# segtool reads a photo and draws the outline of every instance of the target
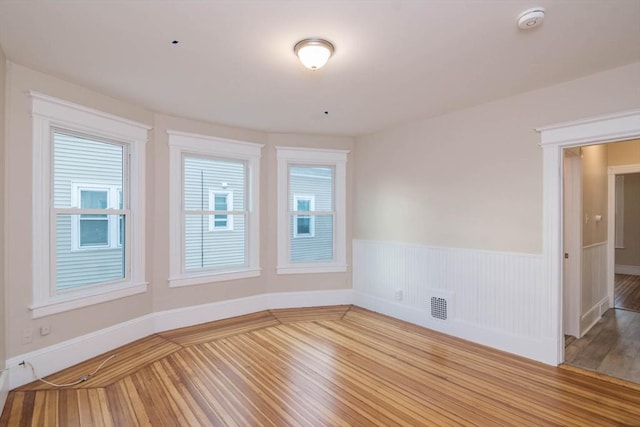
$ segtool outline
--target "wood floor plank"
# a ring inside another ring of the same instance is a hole
[[[253,330],[277,325],[280,323],[268,310],[255,313],[221,320],[173,330],[160,333],[159,336],[183,346],[189,346],[203,343],[233,335],[249,332]]]
[[[271,314],[282,323],[330,320],[340,320],[350,309],[352,305],[341,305],[337,306],[313,307],[287,309],[270,310]]]
[[[470,426],[474,425],[527,426],[555,425],[580,426],[640,425],[640,387],[627,387],[625,381],[611,382],[573,370],[555,368],[432,331],[356,307],[345,307],[267,311],[169,332],[122,347],[117,353],[126,366],[115,366],[96,376],[92,388],[85,383],[66,389],[30,389],[26,387],[11,391],[0,419],[0,426],[183,426]],[[90,367],[86,365],[55,374],[60,379],[72,378]],[[135,362],[134,351],[142,359]],[[151,355],[140,353],[145,348]]]
[[[615,274],[614,297],[615,303],[613,307],[632,311],[640,312],[640,276],[619,274]]]
[[[104,387],[139,370],[145,366],[163,358],[169,354],[180,349],[180,346],[156,335],[153,335],[113,350],[45,378],[47,381],[59,384],[65,384],[74,382],[82,376],[94,371],[99,365],[113,355],[116,356],[104,364],[97,375],[84,382],[80,383],[72,388],[89,388]],[[45,390],[55,388],[47,384],[37,381],[21,386],[19,390]]]

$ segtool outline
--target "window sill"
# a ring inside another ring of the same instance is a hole
[[[277,274],[299,274],[322,273],[332,273],[347,272],[347,264],[331,264],[319,264],[311,265],[307,264],[296,266],[298,265],[292,265],[282,266],[277,268]]]
[[[209,283],[234,280],[257,277],[261,276],[261,268],[256,269],[252,269],[236,271],[227,271],[215,273],[208,272],[202,275],[196,275],[190,276],[186,275],[168,279],[170,288],[197,285]]]
[[[113,300],[147,292],[148,282],[143,283],[131,284],[103,290],[95,291],[88,295],[86,293],[80,294],[71,294],[53,298],[45,302],[32,305],[30,308],[34,319],[68,311]]]

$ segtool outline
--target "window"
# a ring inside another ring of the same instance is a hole
[[[209,193],[209,210],[215,212],[225,212],[225,213],[217,213],[210,217],[209,231],[228,230],[233,230],[233,216],[226,213],[229,211],[233,211],[233,191],[218,191],[211,189]],[[223,186],[227,187],[228,183],[223,183]]]
[[[125,215],[110,215],[106,214],[82,214],[72,217],[71,239],[72,243],[72,250],[92,250],[120,248],[124,242],[124,229]],[[110,209],[123,210],[122,190],[116,186],[108,187],[103,184],[79,183],[72,183],[72,195],[71,206],[82,209],[90,210],[105,210]],[[78,168],[74,167],[72,173]]]
[[[299,273],[340,272],[346,271],[346,215],[345,211],[346,195],[346,171],[347,151],[277,147],[278,166],[278,274]]]
[[[34,125],[33,156],[33,281],[34,300],[31,307],[33,316],[40,317],[135,294],[145,292],[147,285],[144,280],[144,150],[148,127],[124,119],[36,93],[31,93]]]
[[[170,243],[171,251],[169,283],[173,287],[259,276],[260,272],[258,263],[259,231],[258,201],[259,181],[259,164],[261,145],[169,131],[170,157],[170,218],[171,226]]]
[[[315,216],[305,215],[298,215],[294,217],[294,238],[307,237],[314,237],[315,233]],[[294,194],[293,206],[293,210],[299,212],[311,212],[315,211],[315,196],[311,195],[306,195]]]

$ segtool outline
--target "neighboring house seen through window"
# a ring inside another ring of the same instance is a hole
[[[209,194],[209,210],[213,212],[228,212],[234,210],[233,197],[233,191],[219,190],[210,189]],[[215,213],[210,219],[209,231],[229,230],[233,231],[233,215],[229,215],[228,213]],[[221,184],[224,187],[228,186],[227,182]]]
[[[315,237],[315,216],[307,215],[296,215],[294,218],[294,238],[305,237]],[[315,196],[311,195],[306,195],[294,194],[293,206],[293,210],[299,212],[311,212],[315,211]]]
[[[299,273],[341,272],[346,270],[346,215],[345,211],[346,195],[346,151],[281,147],[277,147],[278,169],[278,274]]]
[[[170,131],[170,202],[171,206],[170,217],[171,228],[170,241],[171,252],[169,286],[184,286],[240,278],[259,276],[258,258],[259,236],[258,198],[260,145]]]
[[[82,214],[78,217],[72,217],[72,250],[83,250],[117,248],[122,246],[124,242],[124,233],[125,215],[112,215],[106,214]],[[122,190],[115,186],[107,188],[104,184],[72,183],[72,206],[83,209],[100,210],[114,209],[123,210]]]

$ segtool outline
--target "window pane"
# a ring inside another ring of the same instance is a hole
[[[53,132],[53,190],[54,208],[107,209],[120,207],[124,180],[126,150],[124,146],[82,136],[72,135],[57,131]],[[118,242],[120,235],[120,218],[116,215],[104,214],[56,215],[55,243],[56,247],[56,292],[88,285],[122,280],[126,277],[125,252],[126,241]]]
[[[108,209],[108,191],[90,190],[81,190],[81,194],[80,207],[88,209]]]
[[[234,223],[233,229],[222,233],[209,231],[209,223],[211,215],[185,215],[185,270],[191,272],[199,270],[211,270],[229,267],[246,265],[246,255],[245,246],[246,236],[245,215],[229,215],[228,220]]]
[[[298,208],[302,202],[303,206],[306,200],[309,204],[311,199],[314,199],[314,205],[313,210],[318,211],[333,211],[333,187],[334,169],[330,167],[298,166],[289,166],[289,202],[290,210],[311,210],[311,207],[304,209]],[[297,199],[295,195],[299,196]]]
[[[83,137],[73,136],[55,132],[53,136],[54,140],[54,207],[72,207],[72,198],[79,197],[76,207],[97,208],[97,209],[108,208],[108,195],[103,189],[114,187],[122,189],[123,181],[123,166],[124,146],[93,140]],[[91,183],[96,186],[101,187],[102,191],[94,191],[82,189],[81,194],[73,194],[73,185],[79,183]]]
[[[232,192],[233,200],[224,201],[225,206],[219,210],[226,210],[227,204],[233,206],[235,211],[245,211],[245,163],[241,161],[223,160],[187,156],[183,158],[184,188],[184,207],[185,211],[218,209],[218,197],[214,191],[227,192]],[[215,202],[211,203],[209,198],[214,196]],[[219,201],[222,207],[224,194]]]
[[[124,247],[108,249],[72,251],[71,230],[72,224],[77,221],[82,224],[89,223],[94,227],[92,231],[96,233],[94,237],[99,233],[100,226],[93,225],[95,223],[104,225],[107,220],[81,220],[78,215],[56,215],[56,290],[60,291],[98,283],[119,280],[125,278]]]
[[[333,215],[317,215],[300,217],[292,214],[291,218],[289,236],[291,244],[290,262],[301,262],[332,261],[334,257],[333,220]],[[305,218],[309,218],[309,222],[313,224],[314,232],[312,236],[300,238],[300,229],[295,234],[295,227],[300,225],[300,221]]]
[[[311,218],[308,216],[296,216],[297,230],[297,235],[308,234],[306,235],[311,234]]]
[[[86,219],[86,215],[81,216],[79,225],[80,229],[80,247],[93,246],[108,246],[109,242],[108,238],[109,232],[109,222],[105,214],[104,219]]]

